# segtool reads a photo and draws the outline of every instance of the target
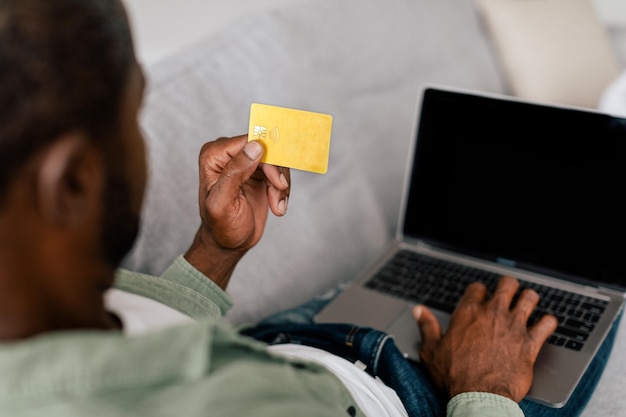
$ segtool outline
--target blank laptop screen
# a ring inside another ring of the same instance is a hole
[[[596,113],[428,88],[424,95],[404,223],[405,236],[502,263],[578,279],[598,281],[619,288],[625,288],[626,232],[626,120]]]

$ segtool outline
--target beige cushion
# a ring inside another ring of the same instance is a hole
[[[483,17],[502,65],[512,93],[526,99],[593,108],[597,107],[602,92],[619,73],[619,67],[606,30],[598,19],[591,0],[476,0],[478,8]]]

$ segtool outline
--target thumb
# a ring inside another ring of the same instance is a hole
[[[263,148],[261,144],[257,141],[249,141],[244,145],[243,151],[248,157],[252,161],[259,161],[263,153]]]
[[[215,234],[224,235],[221,237],[231,242],[223,243],[230,247],[238,247],[245,244],[254,232],[254,214],[250,205],[245,203],[246,199],[242,191],[242,187],[252,176],[258,168],[263,151],[262,145],[255,142],[247,142],[224,167],[222,172],[213,186],[204,203],[208,216],[208,220]],[[247,224],[251,227],[240,227]]]
[[[422,337],[422,346],[425,348],[437,343],[441,337],[441,327],[439,321],[431,311],[431,310],[422,305],[418,305],[413,308],[412,312],[413,316],[417,323]]]
[[[261,157],[263,153],[262,145],[255,141],[251,141],[246,143],[242,149],[225,165],[222,173],[213,187],[212,194],[220,201],[227,204],[239,198],[242,185],[249,180],[259,166]]]

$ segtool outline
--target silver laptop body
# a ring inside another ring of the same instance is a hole
[[[542,302],[554,301],[546,309],[558,309],[559,329],[542,349],[535,367],[534,380],[528,398],[553,407],[564,406],[623,307],[626,278],[622,266],[626,249],[626,207],[621,196],[626,187],[626,120],[587,110],[527,102],[507,97],[432,86],[423,89],[420,102],[416,130],[410,151],[397,238],[353,283],[314,318],[318,322],[348,322],[389,332],[410,359],[417,361],[420,337],[410,309],[418,302],[433,308],[445,329],[451,310],[438,310],[439,302],[418,291],[425,284],[384,284],[385,294],[372,281],[399,253],[415,253],[458,266],[463,271],[485,271],[488,275],[517,277],[528,285],[552,288]],[[404,275],[429,275],[401,267]],[[555,303],[565,298],[565,306]]]

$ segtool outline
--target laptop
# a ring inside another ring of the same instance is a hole
[[[624,265],[626,250],[626,207],[623,196],[626,185],[626,119],[579,108],[540,104],[507,97],[430,85],[422,90],[414,139],[411,146],[396,240],[352,284],[315,317],[316,322],[348,322],[380,329],[393,335],[400,349],[412,360],[418,360],[419,334],[410,309],[419,302],[432,308],[445,329],[454,306],[470,281],[483,281],[492,291],[501,276],[506,275],[520,279],[523,288],[534,288],[542,298],[530,321],[534,322],[547,312],[559,318],[559,327],[542,349],[535,367],[534,380],[527,398],[554,407],[564,406],[623,307],[626,284]]]

